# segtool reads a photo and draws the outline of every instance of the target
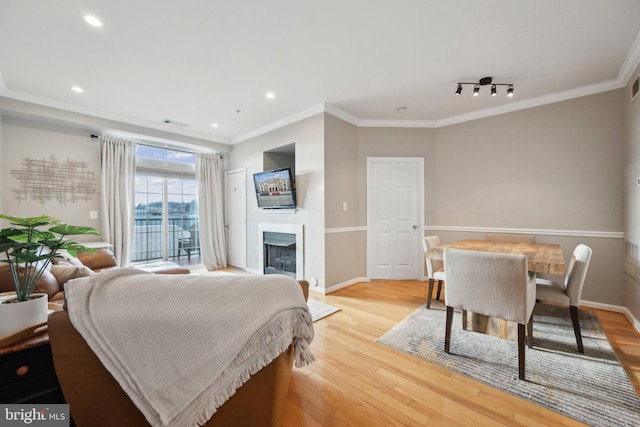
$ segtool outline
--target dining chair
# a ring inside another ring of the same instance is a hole
[[[525,325],[530,324],[535,303],[536,291],[535,276],[528,273],[528,263],[526,255],[494,253],[446,248],[444,252],[444,264],[447,281],[445,289],[446,320],[445,331],[445,352],[450,353],[451,330],[454,308],[464,310],[517,323],[518,373],[521,380],[525,380]],[[530,348],[532,341],[528,339]]]
[[[574,251],[563,282],[562,283],[540,278],[536,279],[536,299],[540,301],[548,301],[569,306],[569,309],[577,344],[578,351],[584,354],[584,349],[581,334],[578,313],[578,307],[580,303],[581,294],[592,253],[592,249],[584,244],[579,244]]]
[[[535,235],[527,234],[521,234],[499,233],[486,233],[486,241],[501,242],[510,242],[521,243],[519,242],[528,243],[535,243]]]
[[[442,260],[431,259],[426,257],[426,253],[430,249],[441,245],[440,237],[436,235],[423,237],[423,247],[425,255],[425,259],[427,270],[427,276],[429,281],[427,299],[426,304],[426,308],[430,308],[432,298],[432,294],[435,280],[438,280],[438,286],[436,298],[439,301],[442,287],[442,282],[447,280],[444,270],[444,264]]]

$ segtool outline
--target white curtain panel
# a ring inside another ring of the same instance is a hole
[[[135,160],[136,142],[122,138],[110,136],[102,136],[100,140],[101,148],[101,180],[102,236],[109,243],[113,245],[112,249],[115,255],[118,267],[124,267],[130,264],[132,247],[134,190],[135,174]]]
[[[227,266],[224,223],[223,196],[222,183],[223,179],[222,160],[219,155],[205,154],[198,154],[196,160],[196,175],[198,198],[199,229],[202,261],[207,270],[211,270]]]

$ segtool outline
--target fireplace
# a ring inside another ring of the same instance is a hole
[[[275,224],[259,223],[259,271],[263,274],[283,274],[298,280],[304,279],[303,270],[303,226],[299,224]]]
[[[296,243],[295,234],[268,232],[264,232],[263,237],[264,274],[285,274],[295,279],[296,275]]]

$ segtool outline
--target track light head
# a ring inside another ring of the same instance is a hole
[[[478,96],[479,94],[479,85],[476,84],[474,87],[473,92],[473,96]]]
[[[496,85],[494,85],[496,84],[492,85],[491,90],[491,96],[494,97],[497,95]]]
[[[513,97],[514,93],[514,90],[513,85],[510,85],[508,89],[507,90],[507,96],[509,97]]]
[[[455,93],[456,95],[460,95],[462,91],[462,85],[460,84],[459,83],[457,89]]]

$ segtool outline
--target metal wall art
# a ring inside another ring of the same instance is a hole
[[[86,162],[67,160],[60,162],[52,155],[46,159],[39,160],[28,157],[22,160],[22,168],[17,170],[11,170],[11,175],[19,181],[19,188],[10,189],[16,196],[18,202],[29,200],[36,201],[43,205],[50,201],[56,201],[61,204],[74,203],[81,201],[92,200],[97,191],[97,180],[94,172],[90,170]]]

